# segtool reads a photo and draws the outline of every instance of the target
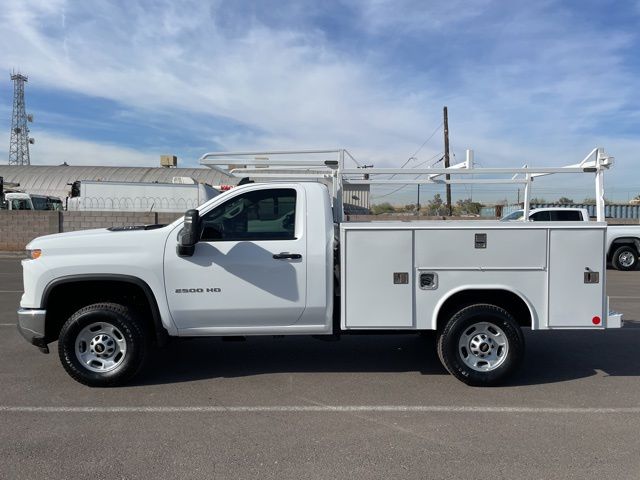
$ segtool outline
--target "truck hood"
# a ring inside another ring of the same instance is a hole
[[[120,251],[125,248],[131,250],[137,250],[145,247],[150,242],[161,238],[165,238],[171,229],[166,226],[156,226],[152,228],[141,226],[143,227],[117,227],[110,229],[105,228],[88,230],[84,230],[48,235],[35,238],[25,248],[30,249],[38,248],[51,253],[68,253],[82,251],[99,251],[103,253],[110,251]]]

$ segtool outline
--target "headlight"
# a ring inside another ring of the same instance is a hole
[[[42,253],[41,249],[27,249],[26,252],[27,258],[32,259],[38,259],[42,254]]]

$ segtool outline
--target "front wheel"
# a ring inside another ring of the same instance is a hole
[[[638,254],[636,249],[630,246],[626,245],[618,248],[614,253],[612,258],[612,262],[614,267],[619,270],[628,271],[633,270],[637,267],[638,261]]]
[[[454,314],[438,334],[437,343],[438,354],[443,365],[450,373],[463,382],[472,386],[493,386],[504,382],[520,365],[524,355],[524,337],[518,323],[505,309],[489,304],[477,304],[466,307]]]
[[[84,307],[72,315],[62,327],[59,338],[59,356],[63,366],[69,375],[80,383],[94,387],[103,387],[116,386],[132,378],[139,370],[146,355],[147,349],[144,332],[139,322],[129,308],[123,305],[112,303],[99,303]]]

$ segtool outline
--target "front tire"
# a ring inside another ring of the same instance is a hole
[[[63,326],[60,332],[58,349],[61,362],[66,371],[75,380],[90,387],[109,387],[119,385],[129,380],[140,370],[148,349],[144,330],[133,312],[126,306],[113,303],[99,303],[84,307],[72,315]]]
[[[615,250],[612,259],[613,266],[618,270],[627,271],[635,270],[637,268],[638,260],[638,253],[636,249],[630,246],[626,245],[622,246]]]
[[[513,317],[505,309],[489,304],[476,304],[464,308],[453,315],[438,334],[437,349],[439,357],[444,367],[459,380],[470,386],[494,386],[503,383],[520,365],[524,356],[524,337],[520,327]]]

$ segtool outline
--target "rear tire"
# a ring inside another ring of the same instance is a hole
[[[147,354],[148,347],[144,330],[132,311],[126,306],[113,303],[99,303],[84,307],[72,315],[63,326],[60,332],[58,349],[61,362],[66,371],[75,380],[90,387],[109,387],[119,385],[131,379],[140,369]]]
[[[612,260],[613,266],[618,270],[627,271],[636,270],[638,263],[638,254],[637,250],[633,247],[628,245],[624,245],[616,249],[613,255]]]
[[[525,347],[523,334],[520,327],[513,317],[505,309],[489,304],[476,304],[464,308],[454,314],[437,336],[437,353],[444,367],[455,377],[470,386],[494,386],[502,383],[517,370],[523,360]]]

